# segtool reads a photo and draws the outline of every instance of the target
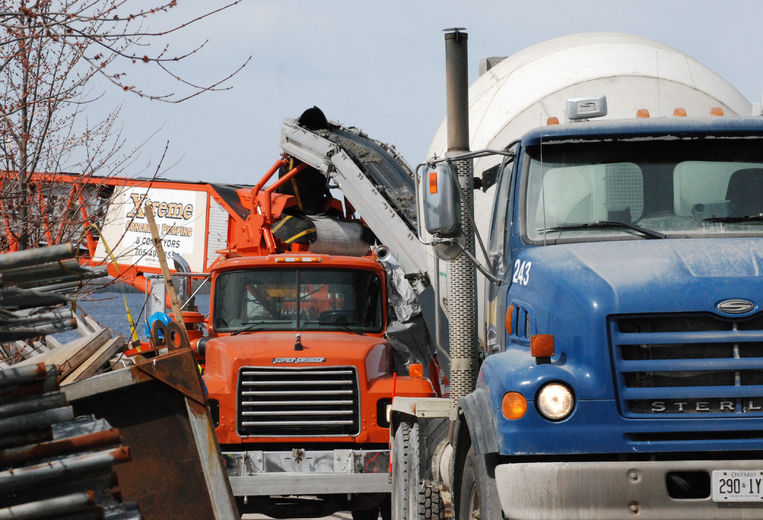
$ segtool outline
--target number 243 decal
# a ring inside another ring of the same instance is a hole
[[[514,264],[514,268],[512,280],[513,283],[517,283],[525,286],[528,285],[530,278],[530,270],[532,265],[532,261],[521,261],[517,259]]]

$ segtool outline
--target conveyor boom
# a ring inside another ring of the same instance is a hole
[[[333,125],[330,129],[312,131],[299,126],[296,120],[286,119],[282,125],[281,146],[283,151],[319,170],[335,183],[383,244],[391,249],[406,275],[421,279],[425,277],[426,270],[424,247],[416,236],[415,180],[412,170],[393,150],[355,130]]]

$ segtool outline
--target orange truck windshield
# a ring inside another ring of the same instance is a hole
[[[380,333],[383,329],[383,308],[381,280],[374,272],[354,269],[292,268],[287,269],[264,268],[222,272],[216,279],[213,312],[213,325],[217,332],[238,332],[268,330],[303,330],[307,331],[338,330],[362,333]]]

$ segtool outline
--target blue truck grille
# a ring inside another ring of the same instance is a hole
[[[612,318],[609,324],[618,399],[621,412],[626,417],[642,418],[659,416],[692,417],[752,416],[763,415],[763,313],[750,317],[735,319],[722,319],[712,315],[628,316]]]
[[[239,371],[238,394],[238,431],[240,436],[293,436],[306,437],[356,435],[360,431],[360,401],[356,367],[342,367],[306,367],[302,368],[244,367]]]

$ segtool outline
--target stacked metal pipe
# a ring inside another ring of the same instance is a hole
[[[135,503],[121,503],[113,465],[129,460],[129,448],[120,445],[119,431],[110,427],[106,421],[89,416],[75,418],[64,394],[58,391],[58,372],[54,366],[38,365],[0,370],[0,520],[15,519],[57,518],[66,520],[103,519],[139,520],[141,516]]]
[[[86,280],[106,275],[106,267],[88,268],[80,266],[71,243],[54,246],[25,250],[12,253],[0,254],[0,368],[9,366],[54,347],[38,340],[29,340],[76,328],[77,322],[73,311],[65,305],[73,301],[72,296]]]
[[[60,332],[76,328],[75,316],[72,310],[64,308],[57,308],[72,301],[72,295],[80,289],[86,280],[106,276],[106,267],[91,268],[81,267],[75,256],[75,248],[70,244],[59,245],[4,254],[0,254],[0,342],[31,338]]]

